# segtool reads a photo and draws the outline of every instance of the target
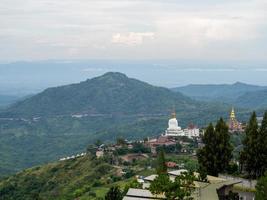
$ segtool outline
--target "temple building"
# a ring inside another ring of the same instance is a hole
[[[229,132],[233,133],[236,132],[243,132],[244,130],[241,123],[237,121],[239,120],[236,119],[234,108],[232,108],[230,115],[228,124],[229,128]]]
[[[196,126],[192,125],[191,125],[186,129],[183,130],[178,124],[178,122],[176,118],[176,114],[177,113],[173,112],[171,118],[169,119],[167,131],[166,129],[164,136],[173,137],[184,136],[192,138],[193,137],[199,137],[199,130]]]
[[[178,124],[178,122],[176,118],[176,114],[174,111],[172,114],[172,117],[169,119],[167,131],[166,129],[165,134],[167,136],[185,136],[185,133],[184,132]]]
[[[191,138],[194,137],[199,137],[200,135],[200,131],[198,127],[191,123],[187,128],[188,129],[184,129],[185,135]]]

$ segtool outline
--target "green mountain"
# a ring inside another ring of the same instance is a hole
[[[119,182],[113,183],[111,177],[116,174],[117,169],[102,160],[92,160],[87,156],[82,157],[64,161],[51,163],[46,165],[36,167],[25,170],[17,174],[3,180],[0,180],[0,200],[7,200],[33,199],[44,200],[59,200],[88,199],[95,199],[96,195],[103,197],[108,189],[113,184],[119,184]]]
[[[7,106],[13,103],[14,103],[20,99],[20,97],[7,95],[1,95],[0,93],[0,109],[2,106],[2,108]]]
[[[191,122],[201,126],[205,125],[212,121],[217,120],[219,116],[227,117],[230,107],[219,103],[204,103],[193,100],[183,95],[161,87],[156,87],[135,79],[129,78],[125,75],[120,73],[108,73],[98,77],[76,84],[68,85],[54,88],[50,88],[41,93],[21,101],[17,103],[0,113],[0,176],[7,174],[13,173],[32,166],[56,160],[61,157],[78,153],[85,149],[87,145],[94,142],[99,139],[106,141],[111,141],[120,136],[132,139],[142,139],[147,136],[151,136],[161,134],[166,128],[169,116],[175,106],[180,126],[185,127]],[[240,114],[239,119],[247,119],[247,111],[240,110],[237,114]]]
[[[180,92],[185,95],[197,100],[210,101],[216,101],[228,103],[232,104],[235,103],[238,98],[244,95],[249,92],[253,92],[260,91],[266,89],[267,89],[267,87],[261,86],[251,85],[243,83],[238,82],[234,84],[208,85],[190,85],[182,87],[172,88],[174,89],[171,90]],[[258,104],[254,104],[255,107]]]
[[[10,116],[25,117],[36,117],[77,114],[77,113],[84,114],[159,114],[165,113],[175,105],[178,108],[188,109],[188,108],[196,106],[196,102],[187,97],[186,97],[179,93],[174,93],[165,88],[152,86],[146,83],[130,78],[123,74],[110,72],[98,77],[80,83],[47,89],[41,93],[18,103],[9,108],[7,112]]]
[[[234,102],[234,104],[240,107],[249,108],[253,109],[256,108],[258,109],[263,108],[267,109],[267,88],[266,90],[262,90],[258,91],[248,92],[238,97]]]

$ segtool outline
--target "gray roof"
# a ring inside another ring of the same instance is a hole
[[[124,196],[123,200],[131,200],[152,199],[161,199],[164,197],[161,195],[154,195],[148,190],[140,189],[130,188],[127,193],[125,197]]]

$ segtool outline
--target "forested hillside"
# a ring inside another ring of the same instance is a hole
[[[259,105],[257,99],[259,99],[257,93],[258,91],[260,96],[264,96],[262,94],[264,90],[267,90],[267,86],[261,86],[251,85],[243,83],[238,82],[233,84],[203,85],[191,85],[180,87],[174,88],[171,90],[175,91],[180,92],[185,95],[197,100],[200,100],[210,102],[215,101],[227,103],[231,104],[238,107],[240,106],[246,108],[258,108]],[[244,103],[243,104],[242,99],[244,99]]]
[[[227,117],[231,106],[218,103],[205,103],[194,100],[165,88],[153,86],[138,80],[129,78],[125,75],[120,73],[108,73],[101,76],[76,84],[68,85],[54,88],[50,88],[39,94],[17,103],[2,112],[1,111],[0,130],[0,171],[2,176],[34,165],[56,160],[60,157],[79,152],[86,148],[87,145],[94,142],[99,139],[112,141],[121,136],[135,139],[153,135],[159,135],[166,129],[169,116],[175,107],[180,125],[184,128],[191,122],[195,123],[200,127],[207,124],[220,116]],[[248,111],[239,110],[239,119],[246,119]]]

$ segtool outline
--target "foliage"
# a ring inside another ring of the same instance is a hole
[[[84,150],[89,143],[93,144],[98,140],[105,141],[114,141],[119,137],[130,139],[140,139],[160,133],[165,130],[169,112],[172,106],[176,106],[177,116],[181,121],[183,127],[191,121],[193,121],[200,126],[213,119],[226,113],[228,108],[226,105],[198,102],[165,88],[155,87],[143,82],[128,77],[119,73],[108,73],[102,76],[79,83],[58,87],[48,89],[41,93],[23,100],[7,109],[0,112],[0,117],[14,119],[12,120],[0,120],[0,174],[10,174],[29,167],[55,160],[61,157],[79,153]]]
[[[121,191],[118,186],[113,186],[115,187],[111,187],[107,194],[106,193],[105,200],[122,200],[123,196]]]
[[[130,188],[134,188],[141,189],[142,188],[142,184],[137,181],[137,179],[135,179],[125,185],[123,192],[123,196],[124,194],[125,196]]]
[[[161,149],[163,149],[165,153],[180,153],[180,152],[182,148],[181,144],[179,143],[178,143],[174,145],[168,145],[158,146],[156,149],[157,152],[160,152]]]
[[[207,128],[203,137],[203,141],[205,145],[202,149],[201,149],[197,152],[199,164],[201,165],[207,170],[208,175],[218,176],[218,173],[222,172],[226,170],[228,166],[232,156],[232,151],[233,149],[230,143],[230,136],[228,132],[228,128],[226,124],[223,120],[222,117],[217,123],[215,129],[214,128],[212,124],[210,124]]]
[[[224,197],[225,200],[239,200],[239,196],[238,193],[237,193],[230,191],[229,190],[229,194],[225,196]]]
[[[115,173],[114,169],[109,165],[101,160],[96,163],[87,157],[83,157],[79,158],[46,165],[29,169],[0,182],[0,199],[8,200],[27,199],[32,200],[30,199],[62,200],[60,199],[71,200],[75,198],[95,196],[94,187],[98,187],[107,181],[111,174]]]
[[[226,170],[228,174],[232,174],[236,175],[239,174],[239,168],[237,164],[235,163],[230,162]]]
[[[162,148],[158,154],[157,160],[157,164],[156,169],[158,175],[162,174],[166,174],[167,172],[166,160],[165,157],[163,149]]]
[[[166,174],[159,174],[151,184],[149,189],[152,193],[153,194],[164,194],[167,200],[175,200],[175,199],[179,200],[192,199],[191,194],[194,189],[194,185],[193,181],[195,180],[193,173],[184,172],[177,176],[174,181],[171,181],[168,175]]]
[[[150,148],[149,148],[143,145],[145,144],[142,143],[134,143],[133,146],[132,150],[131,148],[129,152],[132,153],[151,153],[151,152]]]
[[[200,165],[198,171],[199,175],[198,179],[200,180],[198,181],[207,182],[208,181],[207,178],[207,174],[208,176],[206,168],[202,165]]]
[[[266,171],[265,175],[260,178],[257,183],[256,187],[255,200],[266,200],[267,198],[267,173]]]
[[[267,169],[267,115],[267,111],[265,114],[260,129],[259,129],[255,111],[253,112],[250,119],[249,123],[246,128],[246,132],[245,130],[246,135],[243,141],[244,150],[241,152],[240,161],[242,165],[248,174],[250,178],[254,178],[259,177],[264,174],[264,173]]]

